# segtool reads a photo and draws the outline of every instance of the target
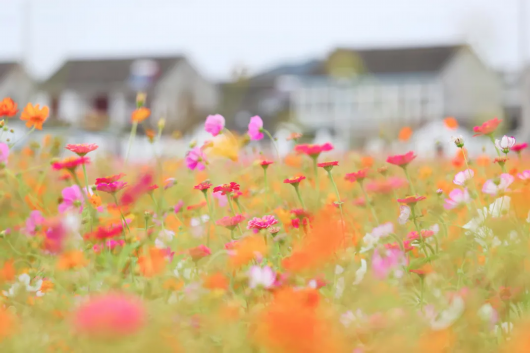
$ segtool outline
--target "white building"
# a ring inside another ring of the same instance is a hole
[[[360,144],[365,137],[372,136],[380,132],[396,135],[400,127],[407,126],[417,127],[434,120],[439,120],[447,116],[455,116],[461,125],[469,127],[487,118],[502,116],[503,109],[502,94],[502,86],[499,76],[482,63],[472,50],[464,46],[434,47],[362,50],[337,50],[328,60],[326,71],[322,70],[320,74],[298,77],[298,83],[291,92],[291,112],[307,132],[325,128],[333,130],[338,137],[348,141],[354,140]]]
[[[24,69],[23,66],[13,62],[7,62],[3,63],[0,63],[0,100],[6,97],[12,98],[18,105],[20,111],[29,101],[34,93],[35,85],[33,81]]]
[[[175,129],[187,130],[198,121],[215,110],[218,102],[217,87],[200,75],[183,56],[143,59],[138,58],[116,59],[92,59],[68,61],[45,82],[41,86],[41,96],[39,101],[51,106],[50,122],[75,126],[97,131],[108,127],[116,129],[128,128],[131,114],[135,107],[135,98],[138,91],[147,91],[147,105],[152,111],[151,119],[156,121],[164,116],[168,130]]]

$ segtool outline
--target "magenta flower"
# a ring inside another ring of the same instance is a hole
[[[174,207],[174,211],[175,213],[179,213],[182,208],[184,205],[184,204],[183,200],[180,200]]]
[[[191,150],[190,150],[186,156],[185,161],[187,166],[190,170],[194,170],[196,169],[200,171],[204,170],[205,168],[205,163],[206,161],[205,156],[203,152],[199,147],[196,147]]]
[[[116,182],[107,183],[103,183],[97,184],[96,189],[99,191],[105,192],[113,194],[120,190],[124,188],[127,184],[126,182],[118,181],[114,181]]]
[[[456,208],[462,205],[470,202],[471,200],[469,193],[467,189],[462,190],[460,189],[454,189],[448,194],[449,198],[445,200],[444,208],[448,210]]]
[[[385,280],[392,270],[396,270],[394,273],[398,278],[402,276],[404,272],[399,267],[406,265],[407,262],[402,251],[398,249],[387,249],[383,250],[383,255],[379,251],[381,250],[375,249],[372,258],[372,268],[374,276],[375,277],[381,280]]]
[[[262,119],[258,116],[255,116],[250,119],[250,122],[248,126],[248,133],[249,135],[251,140],[259,140],[263,139],[264,135],[263,134],[263,123]]]
[[[252,266],[250,269],[248,274],[249,278],[249,287],[253,289],[258,287],[265,288],[271,288],[274,284],[276,279],[276,275],[272,269],[268,265],[262,268],[258,266]]]
[[[59,205],[58,209],[61,214],[72,209],[79,207],[79,213],[81,213],[83,209],[84,198],[81,189],[76,185],[72,185],[74,186],[64,188],[62,191],[62,196],[63,200],[61,204]]]
[[[210,115],[206,118],[205,125],[205,131],[211,134],[215,137],[216,136],[224,129],[225,124],[225,120],[223,116],[218,114],[214,115]]]
[[[500,192],[504,192],[509,191],[508,187],[513,183],[514,179],[512,175],[506,173],[502,173],[497,181],[492,179],[486,181],[483,186],[482,191],[487,194],[494,195],[498,194]]]
[[[213,197],[217,199],[219,207],[225,207],[228,205],[228,201],[227,196],[222,194],[223,193],[217,192],[215,193],[213,193]]]
[[[8,145],[4,143],[0,143],[0,163],[2,163],[7,164],[10,150]]]
[[[26,225],[25,229],[28,234],[32,236],[36,235],[37,227],[42,225],[45,221],[45,218],[40,211],[36,210],[33,210],[30,214],[29,218],[26,221]]]
[[[260,230],[269,228],[269,227],[278,223],[278,220],[272,215],[267,215],[262,218],[259,218],[255,217],[248,222],[247,229],[252,229],[254,233],[258,233],[259,231]]]

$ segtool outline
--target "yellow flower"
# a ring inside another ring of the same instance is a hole
[[[238,138],[235,136],[231,136],[227,134],[223,134],[218,136],[215,140],[213,146],[209,153],[213,156],[230,158],[233,161],[238,161],[238,156],[240,145]]]

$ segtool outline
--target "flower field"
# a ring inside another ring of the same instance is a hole
[[[377,157],[356,152],[336,153],[332,142],[309,146],[297,132],[288,137],[297,143],[293,151],[284,157],[260,149],[259,140],[275,143],[259,116],[252,117],[244,137],[227,130],[222,115],[210,115],[203,126],[212,138],[201,144],[192,142],[184,159],[156,157],[149,163],[137,164],[131,160],[98,154],[96,144],[63,145],[60,139],[48,135],[41,141],[10,141],[10,122],[20,118],[27,125],[27,135],[46,127],[48,108],[29,104],[22,109],[8,97],[0,102],[0,210],[0,352],[494,352],[530,352],[530,259],[529,215],[530,207],[530,162],[525,153],[527,144],[497,133],[501,120],[494,119],[474,128],[475,134],[489,137],[497,153],[470,158],[465,149],[466,141],[458,137],[446,142],[455,157],[442,160],[421,160],[414,151]],[[131,118],[130,147],[151,114],[141,94]],[[153,146],[157,144],[165,126],[161,119],[157,131],[145,130]],[[451,118],[445,126],[452,130],[457,123]],[[411,128],[399,134],[411,137]]]

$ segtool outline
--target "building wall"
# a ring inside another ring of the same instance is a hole
[[[31,101],[35,88],[33,81],[29,77],[22,68],[17,67],[10,72],[6,76],[0,83],[0,99],[7,97],[11,97],[14,101],[18,103],[19,109],[23,109],[27,103]]]
[[[467,49],[463,49],[447,64],[441,74],[441,79],[443,83],[444,93],[444,114],[448,116],[454,116],[465,124],[470,126],[488,118],[492,118],[495,116],[501,116],[502,112],[502,81],[498,75],[487,67],[478,59],[476,55]]]

